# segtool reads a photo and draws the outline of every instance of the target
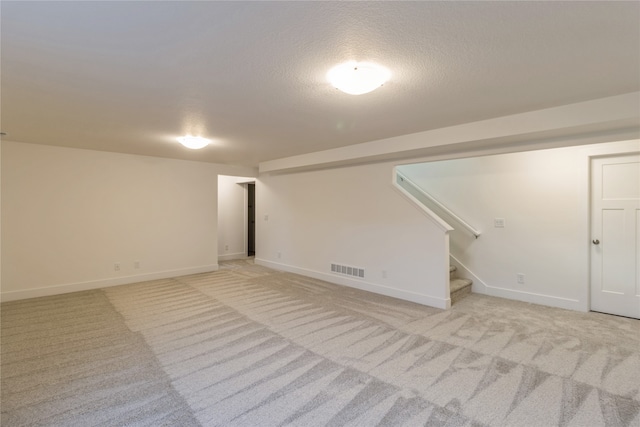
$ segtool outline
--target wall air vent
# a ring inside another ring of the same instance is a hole
[[[331,263],[331,272],[338,274],[354,277],[360,278],[364,278],[364,269],[356,267],[348,266],[337,264]]]

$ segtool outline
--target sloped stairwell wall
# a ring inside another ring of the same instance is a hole
[[[482,235],[477,239],[471,234],[451,223],[456,229],[450,233],[450,251],[456,265],[471,272],[474,283],[474,292],[582,311],[589,310],[589,157],[632,151],[639,149],[639,144],[636,140],[619,142],[463,159],[401,165],[397,170],[481,231]],[[523,275],[523,283],[518,283],[518,275]],[[496,220],[500,225],[501,219],[505,227],[496,227]]]

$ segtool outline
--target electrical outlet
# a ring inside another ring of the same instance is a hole
[[[114,263],[114,271],[120,271],[120,264],[121,263],[118,262]]]
[[[280,259],[282,254],[281,253],[279,250],[277,253],[277,258]]]
[[[383,279],[386,279],[387,277],[387,272],[386,270],[382,270],[381,273]]]
[[[520,284],[525,284],[525,275],[521,273],[517,273],[516,278],[517,276],[517,283]]]
[[[224,248],[226,252],[227,251],[229,250],[229,246],[227,245],[226,244]]]
[[[505,219],[503,218],[494,218],[494,227],[497,228],[504,228],[505,226]]]
[[[140,269],[140,261],[134,261],[134,269]]]

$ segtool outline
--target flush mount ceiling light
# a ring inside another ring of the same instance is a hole
[[[370,92],[381,86],[389,79],[391,74],[388,69],[379,65],[367,62],[359,62],[351,61],[339,65],[331,69],[326,76],[329,82],[342,91],[349,94],[358,95]]]
[[[177,140],[184,146],[191,149],[200,149],[208,145],[211,141],[208,139],[196,136],[189,135],[182,137],[178,137]]]

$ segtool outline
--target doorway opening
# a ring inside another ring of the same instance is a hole
[[[248,183],[247,186],[247,237],[248,235],[247,244],[247,256],[255,256],[255,183]]]
[[[218,218],[217,235],[218,261],[245,259],[250,256],[255,256],[255,178],[251,177],[245,177],[218,175]]]

